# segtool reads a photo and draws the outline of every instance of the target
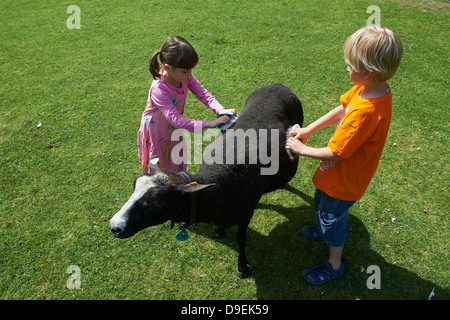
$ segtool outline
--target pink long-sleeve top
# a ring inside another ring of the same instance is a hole
[[[164,77],[154,80],[149,91],[146,108],[142,115],[140,128],[138,134],[139,159],[144,168],[148,166],[148,162],[151,157],[155,156],[159,158],[161,166],[174,171],[185,171],[186,167],[179,166],[179,164],[173,164],[171,152],[174,146],[180,142],[171,140],[171,134],[175,129],[180,128],[197,133],[203,133],[206,121],[202,120],[187,119],[183,115],[188,88],[205,106],[209,107],[216,115],[224,108],[198,81],[192,74],[191,76],[181,83],[181,87],[177,88],[168,83]]]
[[[192,74],[187,80],[183,82],[180,88],[174,87],[166,81],[164,77],[153,81],[148,97],[146,110],[144,111],[143,116],[151,115],[157,108],[169,123],[176,128],[182,128],[194,133],[194,127],[201,128],[203,133],[206,121],[202,120],[194,120],[183,117],[185,103],[188,89],[206,106],[209,107],[216,115],[223,108],[220,104],[199,82]]]

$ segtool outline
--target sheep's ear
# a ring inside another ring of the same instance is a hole
[[[149,166],[150,172],[154,173],[160,169],[159,159],[158,158],[154,158],[149,161]]]
[[[178,185],[176,188],[177,190],[182,192],[183,193],[194,193],[209,187],[214,186],[214,184],[198,184],[194,182],[194,183]]]
[[[150,163],[149,166],[150,171],[151,173],[155,173],[156,171],[160,170],[160,168],[159,164],[154,164]]]

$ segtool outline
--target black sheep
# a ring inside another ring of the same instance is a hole
[[[134,192],[130,199],[110,221],[110,229],[115,237],[126,238],[147,227],[163,223],[169,220],[173,223],[180,223],[180,228],[190,227],[200,222],[211,223],[217,226],[215,237],[221,237],[227,228],[237,224],[237,242],[239,246],[238,271],[241,278],[248,277],[248,269],[245,248],[248,226],[255,208],[263,194],[282,187],[292,179],[297,170],[298,158],[290,158],[285,148],[287,129],[295,124],[303,125],[303,113],[300,101],[289,88],[281,84],[272,84],[257,90],[250,94],[238,119],[230,129],[218,135],[214,142],[206,148],[203,161],[197,173],[175,173],[162,169],[152,174],[142,174],[135,179]],[[239,150],[244,142],[243,133],[249,141],[244,148]],[[251,141],[255,136],[257,141]],[[266,152],[260,152],[266,147]]]

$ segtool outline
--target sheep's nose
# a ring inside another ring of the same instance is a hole
[[[110,228],[111,233],[116,237],[120,236],[119,235],[122,231],[121,229],[117,228]]]
[[[123,220],[115,219],[114,218],[110,220],[109,225],[110,230],[112,234],[116,237],[120,237],[121,234],[124,230],[124,224],[125,222]]]

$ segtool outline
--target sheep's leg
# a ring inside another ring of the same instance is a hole
[[[245,251],[247,235],[247,226],[248,228],[249,221],[245,223],[239,223],[237,227],[237,242],[239,247],[238,266],[238,272],[239,276],[241,279],[249,277],[248,276],[249,270],[246,256]]]
[[[218,239],[223,237],[225,233],[225,231],[226,229],[222,227],[217,227],[214,233],[214,238]]]

